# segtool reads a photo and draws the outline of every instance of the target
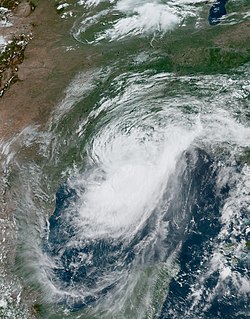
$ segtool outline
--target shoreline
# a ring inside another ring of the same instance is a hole
[[[42,126],[46,125],[51,113],[61,99],[67,86],[76,73],[89,66],[85,62],[88,52],[84,54],[77,49],[77,45],[71,37],[70,32],[72,21],[68,20],[62,20],[50,0],[41,0],[33,11],[26,11],[25,16],[19,16],[18,6],[7,14],[13,26],[0,28],[0,33],[10,40],[21,35],[29,38],[22,53],[21,59],[14,61],[10,68],[16,78],[16,82],[11,84],[0,98],[0,144],[4,145],[0,156],[2,161],[5,160],[5,151],[24,129],[33,123]],[[0,240],[2,244],[0,252],[4,257],[0,260],[2,264],[0,275],[5,281],[5,285],[2,289],[2,297],[9,301],[9,295],[12,295],[13,303],[17,303],[21,313],[25,314],[26,318],[33,319],[39,316],[39,307],[37,307],[37,293],[30,287],[24,287],[22,281],[17,275],[11,272],[15,269],[17,244],[16,239],[16,226],[13,222],[13,214],[16,208],[12,200],[14,189],[8,187],[7,182],[11,170],[2,163],[0,174],[2,181],[0,185],[0,190],[3,194],[0,203],[0,207],[2,224],[0,228],[1,233]],[[26,4],[21,11],[27,8],[27,2],[23,0]],[[14,282],[13,288],[7,283]],[[16,290],[21,292],[16,296]],[[0,310],[5,311],[5,305]],[[32,158],[37,154],[30,154]],[[68,46],[74,49],[67,50]],[[10,308],[14,307],[10,302]],[[15,152],[20,152],[17,148]],[[15,313],[15,307],[12,312]]]
[[[32,35],[25,49],[22,63],[18,65],[17,74],[18,80],[8,89],[0,100],[0,141],[9,141],[31,124],[38,124],[42,130],[47,124],[51,114],[63,98],[65,90],[72,79],[81,71],[86,71],[102,62],[106,63],[120,53],[120,46],[112,45],[107,45],[100,49],[80,45],[69,35],[73,20],[62,20],[50,0],[41,0],[33,11],[22,19]],[[239,55],[238,46],[244,40],[246,44],[242,50],[247,46],[249,35],[248,31],[249,21],[233,27],[221,27],[217,35],[214,29],[199,30],[195,33],[190,33],[188,37],[179,34],[177,38],[175,33],[170,34],[165,43],[156,43],[160,49],[165,48],[164,52],[168,52],[162,61],[166,62],[166,57],[169,58],[169,71],[177,73],[186,70],[191,72],[195,67],[202,69],[211,65],[217,69],[225,65],[230,68],[233,55]],[[15,206],[19,204],[12,200],[12,193],[18,192],[19,185],[11,185],[11,174],[6,171],[6,184],[3,185],[3,189],[6,193],[6,204],[2,209],[3,220],[7,222],[12,219]],[[26,285],[21,285],[23,294],[21,304],[27,304],[31,316],[35,316],[44,310],[39,303],[39,293]],[[13,240],[10,233],[4,238],[8,257],[6,271],[11,277],[11,268],[15,265],[16,251],[15,233],[14,224],[13,229]],[[36,149],[26,149],[24,151],[17,149],[19,159],[32,161],[37,156]],[[122,44],[124,49],[123,58],[128,53],[127,48]],[[140,42],[134,45],[140,50]],[[16,174],[17,180],[19,175],[18,167]],[[4,176],[3,181],[5,177],[2,169],[0,176]],[[243,27],[246,32],[241,32]],[[204,40],[205,44],[198,40]],[[184,38],[188,38],[185,43]],[[222,52],[217,49],[221,48]],[[210,35],[207,39],[206,35]]]

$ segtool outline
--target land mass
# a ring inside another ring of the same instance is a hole
[[[74,48],[76,45],[70,34],[71,21],[62,20],[56,11],[52,1],[45,0],[34,3],[33,2],[21,1],[9,4],[11,11],[8,15],[11,25],[8,27],[0,28],[0,32],[5,36],[11,37],[11,42],[7,46],[7,52],[0,53],[0,96],[0,137],[5,140],[19,132],[25,127],[32,123],[45,123],[51,111],[62,94],[62,92],[71,79],[77,72],[77,70],[88,66],[88,62],[85,54]]]
[[[4,5],[10,9],[7,17],[12,25],[0,29],[1,35],[12,38],[7,50],[0,54],[0,109],[0,137],[5,140],[20,132],[23,128],[32,123],[45,124],[51,112],[62,96],[62,93],[75,74],[84,69],[107,63],[109,59],[114,59],[117,54],[127,56],[126,44],[123,52],[117,52],[115,44],[101,47],[85,45],[77,44],[70,34],[73,20],[60,18],[53,1],[45,0],[41,1],[37,0],[30,1],[22,0],[17,1],[11,0],[1,0],[0,6]],[[190,25],[190,33],[183,34],[182,30],[177,30],[165,36],[163,41],[153,42],[155,51],[159,47],[165,47],[166,56],[162,57],[160,64],[153,67],[172,72],[191,74],[196,73],[212,73],[225,72],[250,61],[250,21],[246,20],[237,24],[214,26],[197,29]],[[135,40],[135,50],[140,50],[141,40]]]

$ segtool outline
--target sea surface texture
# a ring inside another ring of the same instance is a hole
[[[6,204],[16,202],[15,216],[2,223],[2,234],[9,234],[8,242],[15,243],[16,251],[13,277],[3,276],[0,299],[1,318],[87,319],[248,319],[250,315],[250,121],[249,103],[250,85],[249,43],[246,36],[249,26],[250,6],[248,1],[158,0],[67,0],[55,2],[54,7],[63,22],[71,24],[72,45],[64,49],[91,52],[87,67],[79,66],[54,109],[48,122],[44,126],[30,125],[12,140],[1,144],[2,164],[5,174],[3,189],[12,188],[11,195]],[[34,308],[33,315],[20,306],[30,298]],[[20,294],[20,305],[12,303],[13,293]],[[8,264],[8,258],[2,255],[2,261]]]

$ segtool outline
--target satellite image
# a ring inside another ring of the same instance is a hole
[[[0,304],[0,319],[250,319],[250,0],[0,0]]]

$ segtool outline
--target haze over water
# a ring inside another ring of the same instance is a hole
[[[246,21],[249,8],[243,0],[241,6],[232,1],[232,7],[238,10],[222,16],[210,27],[208,20],[209,10],[213,4],[202,0],[150,1],[145,0],[131,1],[80,0],[76,1],[56,1],[56,7],[62,19],[72,19],[71,33],[76,45],[66,50],[85,50],[95,47],[100,61],[84,70],[79,66],[74,78],[62,94],[45,128],[30,125],[17,138],[2,146],[4,170],[16,172],[10,180],[14,191],[12,200],[18,203],[15,218],[17,233],[17,274],[23,278],[22,286],[32,288],[37,297],[41,318],[59,318],[136,319],[142,318],[243,319],[249,316],[250,275],[249,270],[249,217],[250,191],[249,144],[250,138],[249,115],[249,61],[232,58],[234,53],[219,51],[209,42],[220,36],[220,31]],[[36,156],[23,160],[23,154],[29,154],[29,150],[35,150]],[[9,304],[7,291],[0,302]],[[15,309],[8,308],[9,313],[15,318]],[[203,34],[211,37],[206,45]],[[15,153],[17,144],[22,155]]]

